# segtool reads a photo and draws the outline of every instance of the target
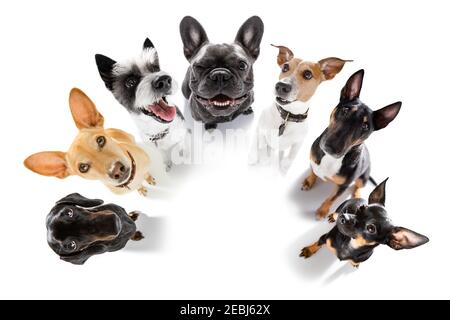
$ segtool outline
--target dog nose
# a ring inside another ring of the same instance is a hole
[[[222,84],[227,81],[231,79],[232,75],[227,69],[223,68],[218,68],[213,70],[212,70],[209,75],[209,79],[215,82]]]
[[[110,178],[116,180],[120,181],[122,180],[126,177],[127,171],[126,166],[122,163],[118,161],[117,161],[112,167],[108,174]]]
[[[355,216],[356,215],[352,214],[345,213],[341,215],[341,219],[340,220],[341,224],[345,225],[349,225],[354,226],[356,222]]]
[[[290,93],[292,89],[292,86],[289,84],[281,82],[278,82],[275,87],[277,94],[282,95],[284,95]]]
[[[172,78],[168,75],[164,75],[155,79],[152,83],[152,85],[155,90],[165,92],[171,89],[172,82]]]

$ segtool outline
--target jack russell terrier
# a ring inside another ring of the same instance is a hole
[[[294,57],[294,53],[288,47],[271,45],[279,49],[277,62],[281,69],[279,80],[275,87],[276,98],[271,107],[264,110],[259,120],[249,159],[251,165],[268,162],[273,154],[277,152],[281,172],[286,174],[298,152],[307,133],[307,118],[312,98],[318,86],[324,81],[333,79],[342,69],[345,63],[352,61],[331,57],[315,62],[310,62]]]
[[[52,176],[62,179],[72,175],[77,175],[88,180],[99,180],[113,192],[117,194],[123,194],[137,189],[143,196],[147,196],[147,188],[143,185],[144,181],[152,185],[156,184],[154,178],[148,173],[150,160],[146,152],[136,144],[133,136],[119,129],[103,129],[104,118],[97,110],[94,104],[85,93],[75,87],[70,93],[69,103],[73,119],[79,131],[68,152],[49,151],[33,154],[24,161],[24,165],[33,172],[46,176]]]
[[[160,69],[158,54],[152,42],[147,38],[144,43],[141,54],[131,60],[118,62],[98,53],[95,57],[99,73],[106,87],[123,107],[129,112],[136,124],[144,141],[155,146],[161,152],[167,171],[173,166],[173,155],[177,154],[185,157],[189,155],[187,139],[189,136],[182,113],[169,99],[177,90],[177,85],[170,75]]]

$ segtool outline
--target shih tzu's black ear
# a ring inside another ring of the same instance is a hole
[[[95,57],[97,67],[100,75],[105,84],[105,85],[109,90],[113,90],[114,77],[113,72],[114,66],[116,65],[116,61],[115,61],[108,57],[100,54],[96,54]]]
[[[76,205],[82,207],[88,208],[98,206],[104,203],[104,201],[99,199],[89,199],[77,193],[73,193],[61,199],[56,203],[57,205],[61,204],[65,204]]]

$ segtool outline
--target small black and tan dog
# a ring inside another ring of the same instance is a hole
[[[365,186],[369,179],[375,184],[374,180],[370,178],[370,157],[364,142],[373,132],[385,128],[398,115],[402,102],[397,102],[378,110],[374,111],[362,102],[359,98],[364,76],[364,70],[360,70],[349,78],[341,92],[340,101],[336,108],[332,112],[329,125],[321,135],[316,139],[311,148],[311,173],[303,183],[302,190],[308,190],[312,188],[318,177],[325,181],[329,181],[337,184],[337,189],[321,206],[316,213],[317,218],[321,219],[326,217],[334,201],[341,195],[354,183],[353,197],[358,199],[360,189]]]
[[[47,240],[50,247],[59,255],[62,260],[79,265],[83,264],[93,255],[120,250],[126,245],[129,240],[138,241],[144,238],[142,233],[136,230],[135,222],[140,214],[136,212],[127,213],[123,208],[113,204],[102,205],[104,201],[97,199],[89,199],[84,197],[77,193],[73,193],[59,200],[48,215],[46,223],[47,227]]]
[[[354,267],[358,267],[359,264],[369,259],[376,247],[384,244],[396,250],[407,249],[411,249],[427,243],[429,240],[427,237],[402,227],[394,226],[388,216],[385,207],[385,193],[386,179],[371,192],[368,202],[360,198],[347,200],[339,206],[335,213],[329,215],[329,221],[332,223],[336,222],[336,226],[328,233],[320,237],[318,241],[302,250],[300,257],[308,258],[315,254],[325,244],[341,261],[345,260],[350,262]]]

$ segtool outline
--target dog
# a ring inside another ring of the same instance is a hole
[[[70,91],[69,103],[73,119],[79,131],[68,152],[50,151],[41,152],[31,155],[24,161],[24,165],[33,172],[46,176],[53,176],[62,179],[72,175],[77,175],[88,180],[99,180],[116,194],[123,194],[137,189],[143,196],[147,196],[147,189],[144,184],[144,180],[150,185],[155,185],[155,180],[149,172],[150,159],[146,152],[136,144],[133,136],[119,129],[103,129],[104,119],[88,96],[79,89],[75,88]]]
[[[307,132],[307,118],[312,98],[321,82],[333,79],[342,69],[346,62],[352,61],[332,57],[323,59],[318,62],[311,62],[295,57],[293,52],[288,47],[271,45],[279,49],[277,62],[281,70],[279,81],[275,86],[275,100],[271,107],[263,111],[258,123],[250,160],[251,165],[267,161],[275,150],[278,154],[278,158],[281,172],[286,173],[290,167],[302,145]]]
[[[180,110],[171,102],[170,98],[177,90],[177,84],[169,74],[161,70],[158,54],[151,40],[147,38],[144,42],[141,54],[133,60],[117,62],[101,54],[95,55],[96,64],[101,77],[107,89],[110,90],[119,103],[126,108],[135,122],[141,134],[143,140],[147,143],[153,144],[161,152],[167,171],[173,166],[172,153],[178,152],[180,156],[189,156],[186,138],[189,137],[184,118]]]
[[[256,16],[251,17],[241,26],[233,43],[227,44],[213,44],[209,42],[206,32],[199,22],[190,16],[185,16],[180,23],[180,32],[184,48],[184,54],[190,64],[182,86],[183,95],[187,99],[193,119],[202,122],[207,130],[216,128],[218,123],[231,121],[241,114],[249,115],[253,112],[251,106],[254,100],[254,92],[253,65],[259,56],[260,46],[264,31],[264,25],[261,19]]]
[[[348,187],[354,183],[353,197],[358,198],[360,189],[364,187],[369,179],[376,185],[375,181],[370,176],[370,159],[368,150],[364,142],[373,132],[385,128],[399,113],[402,103],[397,102],[378,110],[373,111],[359,99],[364,76],[364,70],[360,70],[349,78],[342,90],[339,103],[330,116],[330,122],[328,128],[316,139],[311,148],[310,158],[312,172],[303,182],[302,190],[308,190],[312,188],[318,177],[323,180],[332,182],[337,185],[337,189],[321,206],[316,213],[317,218],[321,219],[326,217],[333,203]]]
[[[385,207],[385,193],[386,179],[373,190],[369,197],[368,203],[365,199],[358,198],[348,200],[341,204],[335,212],[329,216],[329,221],[336,224],[330,232],[324,235],[316,242],[310,246],[304,248],[299,256],[308,258],[315,254],[324,244],[342,261],[349,261],[355,267],[359,267],[360,263],[364,262],[370,258],[375,248],[380,245],[387,245],[393,249],[398,250],[415,248],[429,242],[429,239],[425,236],[410,230],[402,227],[394,226],[388,216]]]
[[[48,245],[59,255],[62,260],[78,265],[82,265],[93,255],[116,251],[123,249],[129,240],[138,241],[144,238],[141,232],[136,230],[135,222],[139,216],[138,212],[127,213],[123,208],[114,204],[102,205],[104,201],[97,199],[89,199],[84,197],[77,193],[73,193],[59,200],[47,216],[46,223]]]

